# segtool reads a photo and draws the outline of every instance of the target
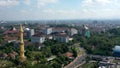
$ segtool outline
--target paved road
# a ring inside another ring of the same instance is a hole
[[[112,56],[107,56],[95,55],[87,54],[88,57],[100,58],[102,59],[105,58],[116,58]]]
[[[78,46],[79,50],[77,51],[81,50],[80,51],[78,55],[75,60],[63,68],[76,68],[81,64],[82,64],[84,60],[87,55],[86,56],[85,51],[82,47],[81,49],[79,45]]]
[[[87,55],[82,55],[78,57],[75,59],[75,60],[65,67],[63,68],[77,68],[84,60],[86,56]]]

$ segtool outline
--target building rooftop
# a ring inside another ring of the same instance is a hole
[[[120,46],[116,45],[113,50],[115,51],[113,52],[120,52]]]
[[[64,56],[69,57],[73,57],[73,53],[69,52],[67,52],[63,54]]]
[[[20,32],[16,30],[15,30],[8,30],[3,33],[4,34],[16,34]]]
[[[34,37],[41,37],[45,36],[41,33],[36,33],[36,34],[32,36]]]
[[[5,42],[6,41],[11,40],[17,40],[19,38],[17,37],[9,37],[8,36],[4,37]]]
[[[59,33],[54,36],[59,36],[68,37],[68,35],[66,33],[62,32],[63,33]]]

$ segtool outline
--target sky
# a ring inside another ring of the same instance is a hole
[[[120,19],[120,0],[0,0],[0,20],[61,20],[61,19],[65,20],[72,19]]]

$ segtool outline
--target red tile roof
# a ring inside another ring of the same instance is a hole
[[[54,31],[64,31],[69,29],[70,28],[62,27],[58,27],[51,29]]]
[[[9,31],[11,30],[8,30],[3,33],[4,34],[16,34],[20,32],[16,30]]]
[[[41,33],[36,33],[36,34],[32,36],[34,37],[38,37],[45,36]]]
[[[6,58],[8,55],[5,53],[4,52],[1,56],[1,57]]]
[[[17,37],[7,37],[9,36],[5,37],[4,38],[5,41],[13,40],[17,40],[19,38]]]
[[[63,54],[64,56],[69,57],[73,57],[73,53],[67,52]]]

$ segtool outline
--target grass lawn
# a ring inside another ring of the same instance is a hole
[[[15,64],[7,60],[0,60],[0,68],[1,68],[11,67]]]

